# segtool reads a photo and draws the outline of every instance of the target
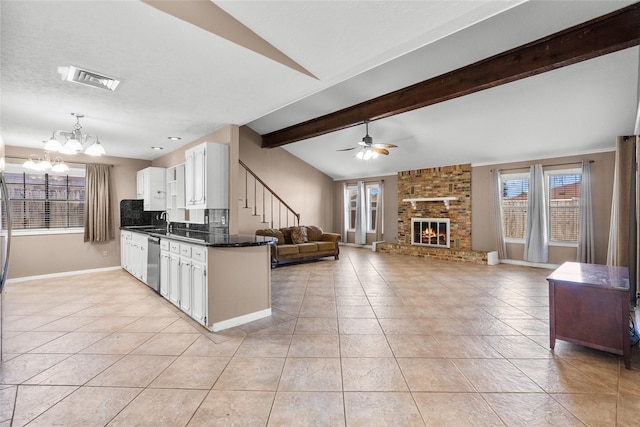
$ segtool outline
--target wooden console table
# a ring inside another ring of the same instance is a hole
[[[566,262],[546,278],[549,283],[550,328],[550,348],[554,349],[556,338],[588,347],[605,351],[623,356],[625,367],[630,370],[631,356],[629,320],[630,305],[628,268],[624,267],[613,267],[601,265]]]

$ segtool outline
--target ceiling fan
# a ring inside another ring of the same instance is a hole
[[[348,151],[356,149],[359,149],[355,156],[359,159],[367,160],[378,157],[381,154],[386,155],[390,154],[389,153],[388,149],[398,147],[393,144],[374,144],[373,139],[368,133],[368,129],[369,119],[364,121],[366,128],[366,135],[362,139],[362,141],[358,142],[358,146],[344,149],[336,150],[339,151]]]

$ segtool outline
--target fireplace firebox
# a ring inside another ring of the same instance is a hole
[[[412,218],[412,245],[446,248],[450,248],[450,220],[447,218]]]

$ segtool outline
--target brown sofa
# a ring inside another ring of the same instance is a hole
[[[272,267],[276,266],[283,261],[290,260],[300,260],[331,256],[335,259],[339,259],[339,247],[338,243],[341,238],[340,234],[323,232],[321,228],[314,226],[297,226],[278,229],[265,229],[257,230],[255,234],[259,236],[269,236],[277,239],[276,245],[272,247]]]

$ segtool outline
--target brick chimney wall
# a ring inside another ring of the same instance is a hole
[[[466,164],[406,171],[398,172],[398,245],[411,245],[411,218],[419,217],[428,218],[450,218],[450,246],[452,251],[471,251],[471,164]],[[402,202],[407,198],[428,198],[431,197],[455,197],[459,199],[450,202],[450,208],[447,210],[443,202],[417,202],[414,210],[410,202]],[[444,251],[449,249],[438,249]]]

